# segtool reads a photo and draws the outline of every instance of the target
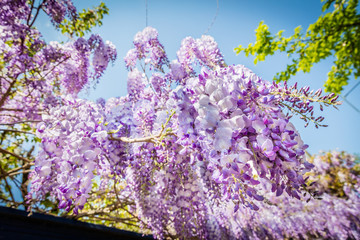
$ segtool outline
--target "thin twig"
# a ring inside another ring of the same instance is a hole
[[[10,111],[23,112],[24,110],[23,109],[19,109],[7,108],[0,108],[0,111]]]
[[[165,134],[163,133],[167,125],[172,117],[175,113],[176,112],[172,112],[172,113],[167,120],[165,124],[162,125],[162,129],[161,130],[158,134],[140,138],[132,138],[124,137],[116,138],[112,136],[112,133],[110,133],[110,140],[123,141],[121,142],[131,143],[148,142],[156,144],[160,138],[161,141],[161,138],[170,135],[175,135],[171,132],[166,132]]]
[[[154,135],[150,136],[141,138],[134,138],[134,139],[126,137],[119,137],[121,138],[112,137],[111,135],[110,140],[112,140],[120,141],[128,143],[132,143],[147,142],[156,143],[155,139],[159,137],[158,135]]]
[[[15,168],[10,170],[6,172],[5,173],[5,174],[0,175],[0,179],[1,178],[5,177],[12,173],[16,172],[22,169],[25,169],[34,165],[34,164],[32,161],[31,163],[27,163],[20,167]]]
[[[7,188],[8,188],[11,198],[14,203],[16,202],[12,192],[11,189],[10,185],[8,183],[6,178],[4,178],[5,183]],[[0,165],[0,169],[3,174],[7,173],[5,171],[1,166],[1,163]]]
[[[20,133],[29,134],[36,135],[34,133],[25,131],[18,130],[8,129],[0,129],[0,131],[7,132],[11,132]]]
[[[0,147],[0,152],[4,154],[8,154],[19,159],[24,161],[27,162],[31,163],[32,161],[26,158],[14,153],[1,148]]]
[[[42,79],[43,77],[44,81],[46,76],[47,77],[48,73],[49,74],[58,66],[69,59],[70,59],[70,56],[65,57],[63,60],[62,60],[56,64],[49,70],[48,71],[44,76],[41,76],[40,73],[38,73]]]
[[[43,5],[46,1],[47,0],[44,1],[40,4],[39,5],[36,9],[37,9],[36,12],[36,13],[30,25],[28,25],[30,29],[31,28],[37,18],[38,15]]]
[[[8,88],[2,97],[1,96],[0,102],[0,106],[4,106],[2,105],[6,102],[5,101],[10,94],[12,87],[15,85],[16,81],[17,80],[13,80],[10,84]]]
[[[28,26],[31,18],[32,12],[34,8],[34,6],[35,0],[33,0],[31,3],[30,13],[29,14],[27,20],[27,24]]]
[[[158,96],[158,95],[149,79],[146,73],[145,67],[140,63],[140,65],[143,71],[148,83],[150,87],[154,93],[154,94]]]
[[[13,125],[27,123],[38,123],[42,121],[36,120],[25,120],[27,121],[23,120],[25,121],[21,121],[10,123],[0,123],[0,125]]]
[[[31,170],[23,170],[25,171],[15,172],[14,172],[10,174],[8,174],[9,178],[11,176],[19,175],[17,174],[29,173],[33,171]]]

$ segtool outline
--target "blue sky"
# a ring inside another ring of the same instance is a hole
[[[255,40],[255,30],[261,20],[269,25],[271,32],[275,33],[280,30],[285,30],[284,35],[290,35],[295,27],[301,25],[305,30],[309,24],[314,22],[321,13],[321,0],[259,0],[255,1],[245,0],[219,0],[219,8],[216,20],[207,34],[212,35],[217,42],[228,64],[243,64],[252,70],[264,79],[271,81],[276,72],[283,70],[288,62],[285,54],[278,54],[270,57],[264,62],[258,63],[255,67],[252,57],[246,58],[244,54],[236,55],[233,49],[240,44],[246,46]],[[95,90],[80,95],[84,98],[95,100],[100,97],[107,99],[111,97],[122,96],[126,94],[126,81],[127,73],[123,59],[127,52],[131,48],[134,35],[146,26],[146,13],[145,0],[104,0],[111,12],[103,19],[103,26],[94,29],[92,33],[98,33],[106,40],[112,41],[116,45],[118,52],[118,58],[114,66],[110,66]],[[159,33],[159,38],[166,50],[170,60],[175,59],[182,39],[189,35],[196,38],[204,34],[213,20],[217,10],[217,0],[148,0],[148,25],[157,29]],[[310,144],[309,153],[316,153],[322,150],[343,150],[353,153],[360,153],[360,143],[358,134],[360,133],[360,114],[353,109],[348,104],[344,103],[338,110],[328,108],[324,110],[325,124],[329,124],[328,128],[315,129],[312,125],[305,129],[301,120],[293,120],[305,143]],[[290,81],[290,83],[298,82],[299,86],[309,85],[315,89],[322,87],[332,63],[333,59],[329,59],[314,66],[310,74],[299,74]],[[46,41],[57,41],[66,40],[59,32],[54,31],[48,19],[42,15],[35,24],[43,34]],[[360,85],[348,96],[348,100],[360,109]],[[98,5],[100,1],[96,0],[88,1],[75,0],[75,5],[80,9]],[[344,94],[355,85],[357,81],[352,81],[345,89]]]

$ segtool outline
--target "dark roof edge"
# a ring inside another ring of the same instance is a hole
[[[142,235],[138,233],[127,231],[95,224],[77,221],[75,220],[59,217],[37,213],[33,213],[29,218],[28,216],[28,212],[21,210],[0,206],[0,217],[5,217],[5,219],[14,218],[21,219],[19,220],[30,222],[42,222],[47,224],[56,225],[65,225],[75,229],[102,232],[105,234],[109,234],[113,236],[125,237],[129,238],[138,239],[140,238],[146,240],[146,239],[153,240],[154,238],[150,235]]]

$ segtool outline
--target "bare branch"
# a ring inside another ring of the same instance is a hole
[[[8,88],[1,98],[0,101],[0,106],[4,106],[3,105],[5,102],[8,96],[10,95],[12,87],[15,85],[16,81],[17,80],[13,80],[10,84]]]
[[[31,163],[27,163],[20,167],[15,168],[10,170],[6,172],[5,173],[5,174],[0,175],[0,179],[1,178],[5,177],[13,173],[23,169],[26,169],[34,165],[34,164],[32,161]]]
[[[5,183],[7,188],[8,188],[10,195],[11,198],[14,203],[16,202],[12,192],[11,189],[11,188],[6,178],[4,178]],[[1,166],[0,164],[0,169],[3,174],[6,173],[5,171]]]
[[[25,171],[14,172],[7,175],[10,176],[14,176],[19,174],[28,173],[32,172],[32,170],[23,170]]]
[[[14,153],[1,148],[0,147],[0,152],[4,154],[8,154],[19,159],[29,163],[33,162],[32,161],[26,158]]]
[[[10,111],[23,112],[24,110],[23,109],[19,109],[7,108],[0,108],[0,111]]]
[[[10,129],[0,129],[0,131],[7,132],[11,132],[20,133],[29,134],[36,135],[34,133],[25,131]]]
[[[156,143],[155,139],[159,137],[157,135],[155,136],[151,136],[140,138],[135,138],[135,139],[124,137],[117,138],[113,137],[110,137],[110,140],[122,141],[123,142],[129,143],[146,142]]]
[[[175,135],[171,131],[163,133],[166,127],[170,121],[172,117],[175,113],[175,111],[173,111],[170,115],[165,123],[165,124],[162,125],[162,129],[161,130],[158,134],[140,138],[132,138],[124,137],[116,138],[111,135],[115,132],[110,132],[110,140],[122,141],[123,142],[129,143],[148,142],[156,144],[157,143],[162,140],[162,138],[167,136],[170,135]]]
[[[13,125],[27,123],[38,123],[42,121],[38,120],[25,120],[27,121],[23,120],[25,121],[21,121],[10,123],[0,123],[0,125]]]
[[[45,1],[41,2],[37,8],[34,9],[36,9],[36,13],[32,21],[28,26],[30,27],[28,28],[31,28],[37,18],[38,15],[44,3],[44,2]]]

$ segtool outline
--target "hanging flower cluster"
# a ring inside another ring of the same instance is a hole
[[[186,38],[182,43],[176,60],[168,61],[164,48],[160,43],[156,29],[149,27],[135,35],[134,46],[124,59],[129,70],[128,79],[128,96],[100,101],[96,104],[69,96],[43,116],[43,122],[38,125],[37,136],[42,139],[40,152],[32,174],[31,199],[42,200],[47,193],[59,201],[59,208],[72,209],[76,214],[84,207],[92,182],[98,182],[105,187],[109,179],[117,175],[125,180],[127,185],[123,190],[135,204],[131,211],[139,217],[144,228],[149,228],[157,238],[171,237],[185,239],[197,238],[206,239],[227,239],[238,236],[237,228],[230,228],[226,222],[236,215],[234,222],[243,221],[240,212],[253,211],[263,207],[272,193],[285,199],[300,199],[306,182],[303,176],[315,166],[305,159],[306,146],[291,121],[291,111],[300,115],[306,121],[321,125],[318,118],[313,117],[313,103],[319,102],[325,105],[338,105],[334,96],[320,96],[319,91],[309,94],[308,89],[284,86],[264,81],[242,65],[227,66],[213,38],[208,36],[198,39]],[[113,56],[111,48],[98,43],[98,47],[107,51],[93,60],[100,66],[106,66],[102,60],[105,56]],[[91,38],[88,43],[93,46]]]
[[[229,213],[236,207],[232,204],[223,204],[217,214],[223,214],[224,221],[221,222],[224,232],[229,232],[238,239],[287,239],[291,238],[300,239],[360,239],[360,218],[359,213],[360,203],[359,192],[360,188],[359,169],[359,163],[354,156],[346,153],[333,151],[312,156],[310,160],[314,165],[314,170],[306,174],[308,177],[306,189],[310,191],[305,193],[304,198],[308,198],[308,201],[299,201],[293,198],[288,198],[284,195],[277,197],[273,194],[268,194],[268,203],[262,202],[259,211],[255,212],[248,209],[241,208],[235,215]],[[269,191],[271,187],[267,183],[264,186],[265,191]],[[315,198],[309,198],[309,194]]]
[[[75,8],[70,0],[24,1],[11,1],[5,0],[0,2],[0,130],[2,138],[0,148],[1,156],[4,160],[3,170],[9,171],[1,173],[1,184],[8,184],[7,179],[12,173],[21,174],[24,179],[20,188],[23,198],[27,191],[27,174],[33,164],[33,158],[32,153],[37,151],[36,146],[38,140],[34,135],[36,124],[40,122],[39,134],[41,134],[41,129],[54,123],[48,116],[55,116],[63,120],[52,125],[59,133],[52,137],[58,137],[57,141],[50,139],[44,142],[46,151],[51,154],[52,161],[41,161],[41,153],[38,159],[40,167],[35,167],[34,171],[39,174],[38,182],[49,180],[48,184],[56,184],[51,180],[52,172],[51,168],[52,164],[60,162],[58,146],[63,143],[60,136],[74,129],[64,130],[74,118],[80,120],[79,114],[68,115],[70,110],[69,105],[76,105],[80,108],[81,101],[75,101],[79,92],[100,78],[109,63],[116,60],[116,51],[114,45],[109,42],[104,42],[99,35],[93,35],[88,39],[81,38],[69,41],[64,44],[53,42],[47,43],[43,40],[40,32],[34,27],[34,23],[40,11],[44,11],[50,18],[56,27],[66,18],[73,20],[77,15]],[[68,186],[58,185],[58,199],[65,199],[69,196],[77,197],[73,203],[79,206],[83,205],[91,186],[93,175],[94,164],[88,162],[84,163],[77,158],[69,158],[70,163],[62,162],[63,175],[58,178],[64,178],[66,173],[75,178],[81,176],[85,183],[78,183]],[[88,171],[86,172],[76,171],[67,167],[75,163]],[[13,206],[18,206],[12,195],[12,191],[9,187],[5,192],[10,193]],[[92,127],[83,128],[79,124],[77,128],[89,132]],[[47,186],[44,186],[43,192],[39,193],[45,198]],[[71,205],[68,201],[64,202],[60,201],[60,206]],[[7,201],[9,197],[3,194],[0,199]],[[81,145],[89,141],[81,141],[77,143]],[[70,188],[70,192],[65,193],[65,188]],[[92,161],[87,151],[88,161]],[[72,137],[83,135],[77,135],[73,132]],[[38,188],[35,182],[33,188]],[[25,201],[21,204],[26,206]]]
[[[59,103],[59,96],[70,94],[76,97],[79,92],[91,84],[91,78],[97,80],[101,77],[109,62],[116,60],[116,50],[112,43],[103,41],[98,35],[93,35],[87,40],[82,38],[63,44],[56,42],[45,43],[41,38],[41,34],[29,23],[29,19],[24,18],[31,14],[27,1],[1,1],[0,6],[0,54],[1,58],[0,75],[1,96],[0,106],[3,111],[0,117],[0,123],[9,125],[13,123],[37,121],[41,119],[41,115],[46,109]],[[43,7],[56,23],[62,20],[66,14],[72,15],[74,11],[71,1],[46,1]],[[90,65],[91,56],[93,60]]]

